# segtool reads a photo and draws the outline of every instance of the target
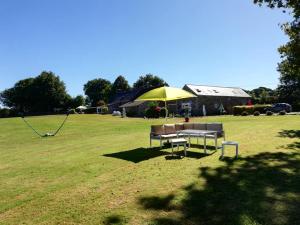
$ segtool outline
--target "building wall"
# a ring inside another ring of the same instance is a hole
[[[203,116],[203,105],[205,105],[207,115],[220,115],[220,105],[222,104],[225,110],[228,114],[232,114],[232,110],[233,106],[242,105],[246,105],[250,98],[236,97],[228,97],[220,96],[222,97],[208,96],[199,96],[195,98],[172,101],[168,102],[168,107],[169,113],[179,114],[182,113],[181,103],[185,103],[190,102],[192,107],[192,116]],[[126,108],[126,111],[129,115],[143,117],[145,111],[148,107],[148,102],[147,102],[135,107],[130,107]],[[162,102],[161,104],[162,108],[164,106]],[[122,111],[121,109],[118,110]]]
[[[220,114],[220,109],[221,103],[227,113],[232,114],[233,110],[233,106],[242,105],[248,104],[247,103],[250,98],[236,97],[228,97],[222,96],[218,97],[214,96],[199,96],[196,98],[194,98],[182,100],[178,101],[178,107],[179,112],[177,113],[181,113],[180,112],[181,103],[188,102],[192,103],[191,104],[192,110],[192,116],[203,116],[203,105],[205,105],[205,107],[207,115],[216,115]]]
[[[144,117],[145,113],[145,111],[148,107],[148,102],[144,102],[146,103],[143,103],[137,106],[131,107],[125,107],[127,115],[130,117]],[[120,111],[122,111],[122,108],[119,108]]]

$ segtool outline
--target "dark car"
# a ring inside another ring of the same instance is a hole
[[[286,103],[278,103],[274,104],[270,107],[269,107],[265,110],[270,111],[277,113],[281,111],[291,112],[292,110],[292,106],[290,104]]]

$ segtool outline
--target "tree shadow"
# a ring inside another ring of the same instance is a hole
[[[153,196],[151,197],[143,197],[139,199],[140,204],[142,204],[145,208],[149,209],[162,210],[169,210],[167,211],[174,209],[174,208],[171,204],[171,202],[174,198],[175,196],[172,194],[170,194],[164,197]]]
[[[288,138],[300,138],[300,130],[281,130],[283,131],[279,132],[279,137]],[[299,150],[300,148],[300,142],[296,141],[297,142],[294,142],[285,146],[279,146],[282,148],[290,149],[295,150]]]
[[[300,154],[296,152],[286,153],[272,153],[268,152],[242,158],[235,160],[223,158],[225,165],[215,169],[207,167],[199,168],[199,178],[204,179],[204,185],[196,182],[182,188],[185,193],[184,198],[175,204],[173,200],[176,196],[169,194],[165,196],[158,196],[142,197],[139,202],[145,210],[152,210],[166,212],[167,211],[177,212],[178,218],[170,217],[166,216],[154,218],[152,222],[159,225],[166,224],[204,224],[217,225],[230,224],[234,225],[251,224],[265,224],[276,225],[283,224],[296,225],[300,224]]]
[[[294,138],[300,138],[300,130],[283,130],[279,132],[279,137],[283,137]]]
[[[104,222],[105,225],[120,224],[120,225],[124,223],[123,218],[121,216],[117,215],[111,215],[107,217],[106,218]]]
[[[169,154],[171,153],[162,150],[166,148],[164,148],[160,149],[159,147],[151,148],[144,148],[140,147],[142,148],[138,148],[131,150],[123,151],[115,153],[107,154],[102,155],[106,157],[111,157],[120,159],[133,162],[134,163],[138,163],[147,160],[157,157]]]
[[[300,148],[300,142],[296,142],[289,144],[285,146],[285,148],[295,150],[299,150]]]

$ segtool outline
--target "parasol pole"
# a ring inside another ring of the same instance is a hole
[[[165,99],[165,106],[166,114],[165,117],[167,121],[168,110],[167,107],[167,102],[166,104],[167,101]]]

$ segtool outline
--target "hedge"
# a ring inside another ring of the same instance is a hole
[[[13,109],[5,108],[0,108],[0,118],[3,118],[14,117],[18,116],[17,112]]]
[[[244,112],[246,112],[250,115],[254,114],[255,111],[258,111],[260,113],[265,113],[266,108],[272,106],[270,105],[264,104],[266,105],[259,105],[243,106],[234,106],[233,109],[233,114],[236,115],[240,115]]]
[[[10,117],[10,109],[6,108],[2,108],[4,109],[0,109],[0,118],[3,118]]]
[[[102,106],[100,107],[101,111],[101,114],[108,114],[109,112],[109,110],[107,106]]]

